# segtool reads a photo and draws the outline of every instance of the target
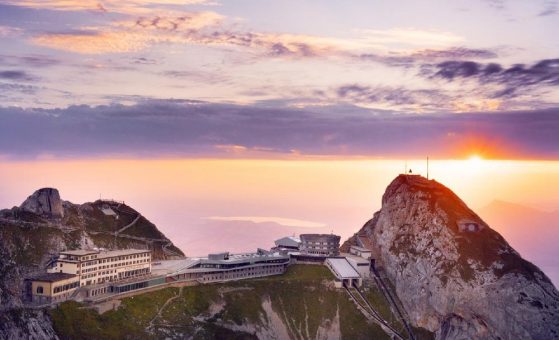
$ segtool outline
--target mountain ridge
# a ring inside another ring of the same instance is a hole
[[[346,250],[351,244],[361,245],[363,238],[372,247],[376,263],[386,273],[410,317],[412,324],[436,332],[439,339],[454,338],[494,339],[501,338],[555,338],[559,336],[559,294],[547,276],[537,267],[520,256],[501,235],[492,229],[451,190],[438,182],[415,175],[399,175],[387,188],[382,199],[382,209],[341,247]],[[514,314],[509,317],[505,311]]]
[[[62,200],[57,189],[51,188],[41,188],[33,193],[18,207],[0,210],[0,256],[0,273],[4,279],[0,281],[0,301],[5,306],[21,306],[20,296],[22,280],[31,274],[43,271],[49,260],[60,251],[82,248],[103,248],[107,249],[132,248],[152,249],[153,259],[163,259],[183,257],[184,255],[156,226],[134,209],[122,202],[100,200],[78,204]]]

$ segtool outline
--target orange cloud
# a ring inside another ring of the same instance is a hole
[[[479,99],[473,98],[467,100],[463,99],[459,99],[452,102],[452,107],[453,111],[458,112],[468,112],[491,111],[495,111],[499,109],[503,101],[499,99]]]
[[[183,5],[208,3],[208,0],[7,0],[3,3],[16,6],[38,9],[45,9],[65,11],[91,11],[108,12],[131,13],[142,13],[140,12],[150,13],[150,7],[161,5]]]
[[[31,38],[34,44],[51,48],[78,53],[89,54],[121,53],[141,50],[153,44],[161,42],[174,42],[179,43],[192,42],[187,33],[202,29],[209,26],[215,25],[222,20],[222,16],[213,12],[187,12],[175,17],[161,17],[157,16],[149,18],[143,17],[133,21],[122,21],[113,23],[110,27],[84,27],[82,31],[66,33],[52,33],[44,34]]]
[[[64,50],[77,53],[90,54],[101,54],[119,52],[126,52],[137,51],[145,48],[148,43],[145,38],[138,34],[122,32],[96,32],[92,34],[48,34],[36,37],[32,39],[35,44],[51,48]]]
[[[433,30],[424,30],[412,28],[392,28],[394,29],[378,30],[358,30],[362,35],[364,40],[371,44],[380,44],[378,45],[394,44],[420,46],[424,47],[428,46],[432,47],[437,46],[450,46],[464,42],[464,38],[453,33]]]

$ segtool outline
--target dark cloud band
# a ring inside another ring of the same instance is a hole
[[[237,157],[240,151],[265,151],[279,155],[288,154],[349,156],[356,155],[388,157],[433,155],[439,157],[463,156],[464,151],[480,152],[499,157],[559,158],[559,109],[493,113],[424,115],[366,111],[342,115],[335,109],[322,108],[320,113],[302,110],[216,104],[202,102],[171,100],[144,100],[133,106],[114,105],[94,107],[86,106],[75,106],[64,109],[40,110],[27,110],[15,108],[1,108],[0,113],[3,129],[0,139],[0,154],[12,158],[32,158],[46,154],[61,157],[81,157],[118,155],[154,157],[175,156],[194,157],[222,156],[233,150]],[[357,89],[344,89],[347,96]]]

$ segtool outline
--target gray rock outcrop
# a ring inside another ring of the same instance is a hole
[[[389,185],[382,199],[382,208],[362,229],[344,245],[366,243],[373,248],[376,261],[391,281],[413,324],[435,332],[438,339],[559,339],[559,293],[547,276],[536,266],[522,258],[497,232],[492,229],[450,190],[438,182],[415,175],[400,175]]]
[[[60,218],[64,217],[64,210],[58,190],[53,188],[43,188],[36,191],[21,204],[20,208],[38,215],[51,218]]]

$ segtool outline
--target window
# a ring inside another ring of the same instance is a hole
[[[43,288],[42,286],[38,286],[36,290],[36,293],[39,294],[43,294]]]

